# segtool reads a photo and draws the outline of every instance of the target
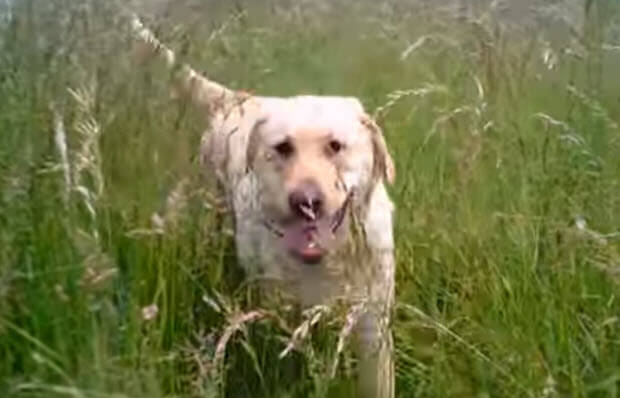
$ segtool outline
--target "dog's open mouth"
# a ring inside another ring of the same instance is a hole
[[[335,242],[337,233],[345,220],[347,211],[353,195],[349,193],[342,205],[337,211],[330,216],[318,217],[309,209],[304,211],[305,217],[296,219],[282,226],[277,226],[274,222],[264,221],[264,225],[273,233],[279,237],[285,249],[294,257],[307,264],[317,264],[321,262],[333,242]]]

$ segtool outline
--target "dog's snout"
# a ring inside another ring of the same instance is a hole
[[[324,200],[324,195],[316,183],[309,181],[304,182],[289,194],[289,205],[292,211],[297,215],[308,220],[313,221],[320,216],[323,208]]]

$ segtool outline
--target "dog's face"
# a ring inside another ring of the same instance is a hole
[[[393,166],[380,130],[366,117],[357,101],[343,98],[315,97],[299,97],[271,107],[267,103],[262,117],[257,121],[250,135],[247,151],[248,166],[254,170],[259,181],[263,221],[267,229],[278,236],[284,250],[293,258],[304,264],[317,264],[346,240],[349,229],[348,210],[353,200],[363,200],[372,185],[382,178],[392,181],[393,175]]]

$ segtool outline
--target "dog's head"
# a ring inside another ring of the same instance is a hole
[[[317,264],[346,240],[349,229],[348,210],[354,200],[365,200],[373,185],[382,180],[392,182],[394,178],[394,166],[380,129],[364,112],[359,102],[351,98],[329,97],[297,97],[290,99],[266,99],[263,105],[262,117],[257,120],[249,137],[247,148],[247,164],[255,173],[259,181],[262,212],[266,229],[278,236],[284,250],[292,257],[304,264]]]

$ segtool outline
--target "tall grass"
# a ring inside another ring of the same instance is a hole
[[[617,1],[560,0],[551,2],[353,1],[318,2],[250,1],[232,6],[223,1],[134,2],[82,0],[0,1],[0,396],[150,397],[167,396],[354,396],[354,358],[339,340],[347,320],[335,309],[301,309],[265,302],[237,268],[229,224],[219,199],[208,196],[197,156],[203,119],[170,97],[165,71],[135,65],[125,13],[136,9],[163,39],[198,69],[235,88],[275,95],[306,93],[357,95],[382,123],[397,164],[397,183],[390,191],[397,205],[397,304],[393,327],[396,336],[397,394],[403,397],[614,397],[620,395],[620,286],[620,130],[620,27]]]

